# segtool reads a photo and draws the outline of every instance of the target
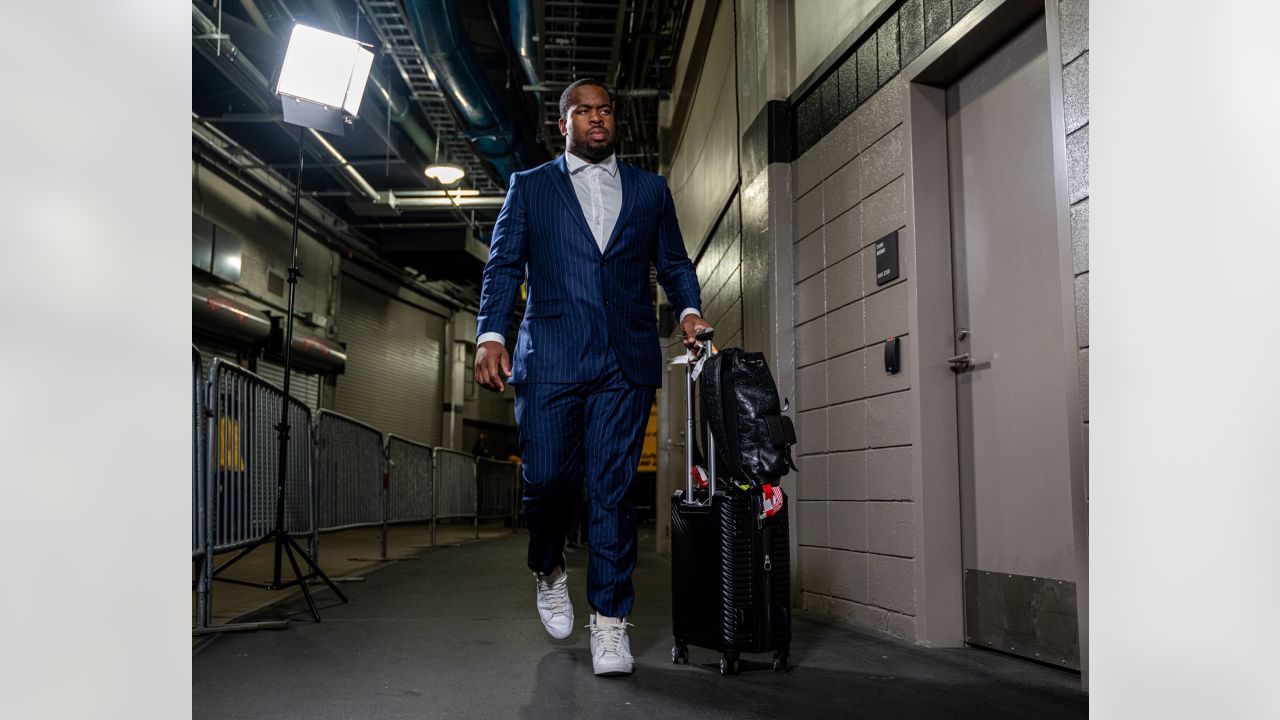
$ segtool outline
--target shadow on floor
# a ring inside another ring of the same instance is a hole
[[[799,611],[795,616],[792,673],[773,673],[768,655],[743,655],[740,676],[720,677],[714,651],[692,647],[689,666],[670,662],[670,564],[652,552],[642,552],[635,578],[637,601],[631,638],[638,671],[627,678],[597,678],[592,674],[586,634],[585,550],[569,554],[571,596],[577,614],[574,635],[563,641],[550,640],[535,617],[533,580],[524,566],[526,535],[518,534],[434,551],[367,574],[365,582],[344,587],[352,602],[336,605],[330,592],[319,593],[323,622],[298,621],[283,631],[221,636],[195,653],[193,661],[193,717],[198,718],[379,718],[669,718],[1058,718],[1086,718],[1088,697],[1080,692],[1077,674],[975,649],[929,649],[827,623]],[[305,606],[296,598],[271,611],[306,619]]]

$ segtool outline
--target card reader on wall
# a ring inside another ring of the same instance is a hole
[[[901,368],[900,355],[900,345],[899,338],[895,337],[891,337],[886,340],[884,355],[885,369],[890,375],[899,373]]]

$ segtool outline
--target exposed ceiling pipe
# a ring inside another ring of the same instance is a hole
[[[424,156],[434,163],[439,163],[439,140],[435,132],[421,125],[411,111],[407,100],[393,89],[376,64],[370,73],[369,84],[374,92],[374,96],[384,107],[390,120],[399,126]],[[339,34],[350,35],[351,30],[342,11],[333,0],[312,0],[313,9]],[[461,221],[468,222],[468,217],[458,206],[446,203],[443,208],[453,210],[452,214]],[[420,179],[424,184],[431,185],[423,174]],[[425,167],[413,168],[421,173]]]
[[[537,67],[537,55],[535,41],[535,20],[532,0],[509,0],[510,25],[513,45],[519,58],[529,84],[538,87],[540,83]],[[543,95],[539,90],[535,95],[536,107],[540,113],[543,106]],[[542,123],[537,121],[536,126],[540,138],[542,130]]]
[[[417,121],[404,98],[387,83],[379,68],[375,66],[371,71],[368,84],[377,103],[391,121],[401,128],[416,152],[403,144],[403,138],[394,136],[383,123],[370,120],[369,126],[389,148],[411,168],[420,173],[428,162],[433,161],[436,140],[432,132]],[[321,14],[321,27],[345,35],[351,35],[341,11],[331,0],[315,0],[315,11]],[[279,0],[246,0],[254,7],[244,6],[251,16],[263,17],[259,4],[272,16],[297,21],[291,9]],[[265,19],[260,23],[255,19],[254,24],[271,42],[280,42]],[[363,195],[370,196],[370,189],[362,176],[348,174],[348,179],[359,188]],[[331,144],[312,131],[314,137],[336,157],[342,156]],[[423,185],[432,185],[424,176],[420,176]],[[261,84],[265,87],[270,83],[264,79]],[[322,27],[326,20],[330,27]]]
[[[393,265],[370,249],[367,241],[349,232],[353,227],[375,227],[369,224],[357,225],[349,224],[334,215],[315,199],[304,197],[299,205],[306,229],[313,237],[330,247],[340,250],[359,262],[389,277],[398,279],[417,292],[451,307],[466,307],[474,311],[476,303],[460,303],[457,298],[435,287],[419,282],[408,281],[403,276],[404,268]],[[262,161],[216,128],[202,121],[193,114],[192,131],[193,139],[228,169],[229,174],[243,182],[250,181],[274,200],[272,204],[283,217],[289,217],[292,211],[293,187],[291,182],[263,165]]]
[[[242,87],[253,101],[264,111],[270,107],[271,92],[268,79],[238,50],[230,39],[220,39],[220,53],[211,58],[216,63],[234,80],[239,79]],[[375,201],[380,197],[378,193],[361,174],[348,164],[345,158],[315,130],[308,127],[307,131],[334,161],[339,163],[338,169],[361,193]],[[216,33],[217,25],[193,4],[193,28],[198,36]],[[195,40],[198,47],[205,41]]]
[[[513,122],[487,79],[459,18],[455,0],[405,0],[405,7],[411,21],[416,38],[438,83],[453,102],[466,126],[466,132],[476,153],[494,167],[500,183],[504,185],[511,174],[524,168],[525,164],[519,155]]]
[[[254,25],[265,33],[271,34],[270,28],[264,17],[253,0],[240,0],[242,6],[248,15]]]
[[[374,91],[374,96],[384,107],[392,122],[400,126],[409,138],[425,156],[433,161],[437,161],[436,152],[437,140],[433,131],[422,125],[410,111],[409,102],[391,87],[389,80],[383,76],[381,69],[375,65],[370,74],[369,84]],[[341,34],[349,34],[350,30],[343,14],[334,0],[313,0],[312,4],[316,12],[322,15],[331,25],[333,29]]]
[[[234,176],[250,180],[273,197],[281,214],[286,215],[292,211],[293,183],[278,173],[266,167],[255,157],[223,132],[192,115],[192,137],[221,162]],[[304,196],[300,205],[302,220],[310,225],[303,227],[317,237],[328,235],[333,238],[341,238],[346,242],[344,234],[347,224],[318,202]]]
[[[386,194],[385,201],[394,208],[407,210],[416,209],[442,209],[452,207],[475,209],[487,209],[496,210],[501,209],[506,197],[458,197],[454,196],[424,197],[403,196],[392,191]]]
[[[350,177],[360,191],[368,197],[378,197],[379,193],[347,162],[345,157],[335,148],[328,141],[323,135],[313,129],[307,128],[311,135],[337,162],[341,163],[340,167],[344,170],[350,170]]]

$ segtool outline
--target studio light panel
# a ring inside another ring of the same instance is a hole
[[[353,116],[357,115],[374,56],[361,42],[304,25],[298,24],[293,28],[277,86],[278,93],[334,108],[341,108]]]

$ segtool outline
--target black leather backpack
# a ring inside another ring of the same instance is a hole
[[[790,450],[797,440],[791,418],[783,415],[776,384],[762,353],[747,352],[737,348],[727,348],[708,358],[701,377],[701,410],[715,440],[717,473],[758,486],[768,483],[773,484],[795,467]]]

